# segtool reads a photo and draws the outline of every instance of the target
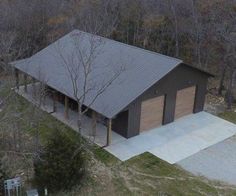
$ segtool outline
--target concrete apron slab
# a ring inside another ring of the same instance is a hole
[[[141,134],[137,136],[105,148],[108,151],[114,155],[118,158],[123,161],[127,160],[135,156],[145,152],[149,152],[158,157],[172,164],[180,161],[200,151],[226,139],[236,134],[236,125],[227,121],[217,117],[205,112],[201,112],[199,113],[190,115],[182,118],[172,123],[149,131]]]

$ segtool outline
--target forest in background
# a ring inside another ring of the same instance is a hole
[[[113,39],[118,41],[150,50],[174,57],[179,58],[192,65],[217,75],[212,81],[209,90],[212,94],[225,96],[229,108],[230,108],[236,96],[236,0],[129,0],[30,0],[0,0],[0,52],[1,68],[4,70],[8,68],[7,63],[17,59],[26,58],[32,55],[60,37],[74,29],[78,29]]]
[[[34,106],[15,94],[11,89],[15,84],[9,63],[15,60],[29,57],[72,30],[78,29],[99,35],[142,48],[182,59],[187,63],[215,74],[217,76],[210,80],[208,91],[211,96],[219,100],[226,98],[230,110],[236,96],[236,0],[0,0],[0,196],[2,188],[3,180],[18,176],[22,177],[25,189],[32,188],[35,175],[34,164],[41,152],[45,151],[46,144],[56,134],[52,131],[61,131],[80,144],[80,139],[76,133],[46,113],[38,109],[39,105]],[[63,191],[61,195],[106,195],[128,195],[134,192],[143,195],[171,194],[188,195],[231,195],[235,194],[236,189],[230,185],[220,184],[201,177],[191,175],[178,167],[170,165],[148,154],[141,155],[123,164],[110,154],[101,149],[86,142],[82,146],[83,152],[87,155],[85,159],[85,175],[75,188],[67,194]],[[219,110],[220,116],[235,123],[235,107],[230,111],[225,112],[225,108]],[[59,141],[59,146],[51,149],[56,149],[60,158],[63,145]],[[60,171],[68,171],[67,167],[62,165]],[[44,95],[45,91],[38,94],[40,98]],[[63,163],[70,164],[66,159],[62,159]],[[58,172],[52,171],[52,176]],[[66,156],[70,153],[62,153]],[[57,158],[54,153],[52,157]]]

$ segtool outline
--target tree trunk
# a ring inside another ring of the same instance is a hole
[[[233,79],[235,72],[235,70],[232,70],[230,75],[230,79],[228,88],[227,93],[227,107],[230,111],[232,109],[233,97],[232,89],[233,85]]]
[[[174,3],[172,0],[170,3],[171,10],[174,18],[175,34],[175,57],[179,57],[179,37],[178,32],[179,34],[178,27],[178,21],[176,13],[176,6],[175,8]]]
[[[199,22],[198,17],[196,13],[196,0],[193,0],[191,1],[192,5],[192,13],[195,25],[196,30],[195,39],[196,43],[195,44],[195,54],[197,58],[198,66],[202,67],[201,58],[201,50],[200,37],[200,33]]]

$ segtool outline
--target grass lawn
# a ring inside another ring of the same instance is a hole
[[[144,153],[125,162],[118,161],[109,167],[103,165],[98,167],[104,171],[100,173],[101,177],[99,178],[98,176],[80,190],[83,195],[145,195],[180,195],[178,196],[187,195],[189,196],[194,195],[236,195],[236,187],[232,187],[208,180],[201,177],[194,176],[174,165],[171,165],[163,161],[149,153]],[[68,194],[77,195],[73,191]]]
[[[88,174],[81,186],[76,187],[69,192],[57,193],[58,196],[75,195],[182,195],[236,195],[236,187],[224,185],[217,182],[211,181],[201,177],[194,176],[178,167],[167,163],[148,153],[144,153],[125,162],[121,162],[105,150],[94,145],[87,145],[90,147],[86,150],[89,152]],[[68,134],[73,139],[80,139],[77,133],[48,114],[35,108],[20,96],[12,102],[8,104],[14,104],[14,107],[7,107],[8,111],[16,112],[15,108],[21,113],[20,124],[26,135],[30,135],[32,136],[37,132],[42,143],[47,142],[47,138],[51,131],[55,129],[62,130]],[[229,117],[236,122],[236,115],[226,114],[224,115]],[[32,118],[34,118],[34,123],[38,126],[32,126]],[[1,124],[2,128],[8,129]],[[29,141],[32,138],[27,137]],[[87,143],[84,139],[83,142]]]
[[[219,114],[219,118],[220,117],[231,122],[236,124],[236,112],[230,111],[226,111],[226,112]]]

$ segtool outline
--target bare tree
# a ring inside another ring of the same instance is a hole
[[[235,68],[236,60],[236,52],[235,54],[236,48],[235,50],[236,42],[236,29],[235,27],[236,25],[235,21],[236,13],[233,7],[234,3],[234,1],[230,0],[228,0],[226,5],[225,3],[224,8],[219,10],[217,9],[214,10],[215,14],[215,19],[214,17],[217,35],[217,38],[221,44],[223,49],[222,51],[223,57],[223,62],[220,67],[221,67],[221,71],[219,87],[218,92],[221,96],[222,95],[222,91],[224,86],[225,85],[227,93],[226,94],[226,99],[228,106],[230,110],[232,106],[233,97],[233,93],[234,89],[233,89],[235,78],[235,74],[236,66]]]
[[[78,132],[81,133],[82,125],[82,117],[89,109],[97,99],[97,98],[103,94],[106,90],[119,76],[125,69],[125,65],[117,65],[116,70],[111,70],[109,78],[105,78],[97,84],[96,77],[96,72],[96,60],[98,56],[102,54],[104,42],[102,38],[98,38],[98,37],[94,35],[90,35],[89,38],[85,35],[81,33],[74,33],[72,38],[74,46],[74,50],[68,55],[64,55],[62,50],[63,46],[60,46],[60,42],[57,46],[57,52],[59,56],[59,60],[67,71],[68,75],[70,79],[73,91],[73,96],[77,102],[78,108],[78,118],[77,122],[78,128]],[[86,104],[86,109],[82,108]]]
[[[175,57],[179,57],[179,26],[178,21],[176,1],[173,0],[169,0],[168,2],[169,4],[172,15],[172,16],[174,23],[175,41]]]
[[[119,5],[119,1],[115,0],[102,0],[98,1],[88,0],[82,0],[78,2],[76,0],[73,5],[72,11],[73,15],[73,21],[72,26],[75,28],[79,27],[78,28],[84,31],[89,32],[95,34],[99,34],[104,36],[109,37],[114,29],[116,28],[118,24],[119,14],[118,9]]]

